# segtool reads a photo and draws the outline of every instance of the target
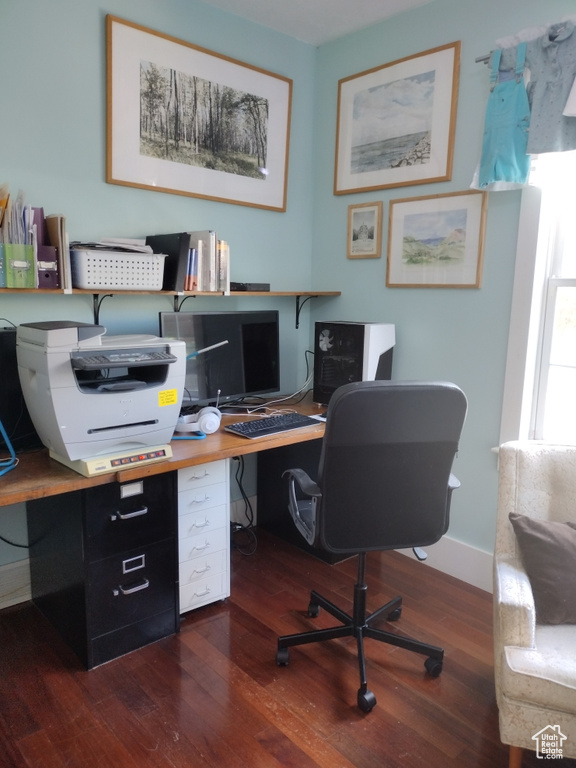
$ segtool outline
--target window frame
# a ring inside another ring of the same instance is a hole
[[[537,186],[527,186],[522,192],[506,366],[500,434],[500,443],[518,439],[542,439],[551,359],[552,341],[558,289],[562,287],[576,287],[576,277],[560,277],[563,248],[563,233],[558,218],[554,195],[548,195]]]

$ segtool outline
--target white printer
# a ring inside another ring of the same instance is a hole
[[[17,356],[19,376],[25,401],[37,432],[52,457],[86,476],[165,459],[172,455],[169,443],[179,416],[184,387],[186,364],[186,342],[147,335],[106,336],[104,326],[67,321],[48,321],[20,325],[17,330]]]

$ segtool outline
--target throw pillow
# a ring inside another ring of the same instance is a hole
[[[537,623],[544,624],[576,624],[576,523],[540,520],[516,513],[510,513],[509,518],[516,535],[525,569],[530,581],[534,597]]]

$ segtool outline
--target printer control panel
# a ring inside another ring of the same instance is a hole
[[[79,370],[98,370],[104,368],[121,368],[174,363],[178,358],[169,352],[156,349],[123,349],[106,353],[90,351],[82,352],[71,352],[71,358],[72,368]]]

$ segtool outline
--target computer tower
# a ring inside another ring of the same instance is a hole
[[[313,401],[327,406],[333,393],[339,386],[352,382],[374,380],[386,380],[391,378],[393,349],[395,342],[395,328],[394,324],[335,321],[333,322],[315,322]]]
[[[42,443],[32,423],[24,399],[19,378],[16,353],[16,328],[1,328],[0,333],[0,419],[11,443],[16,452],[42,447]],[[0,449],[4,448],[2,436],[0,434]]]

